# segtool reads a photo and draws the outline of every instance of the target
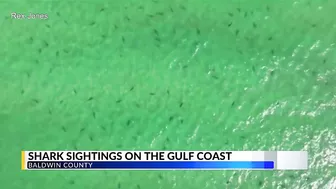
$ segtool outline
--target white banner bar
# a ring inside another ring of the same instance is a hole
[[[27,169],[27,163],[30,162],[101,162],[105,161],[114,162],[123,162],[127,161],[132,162],[138,162],[142,161],[149,162],[167,161],[172,162],[184,161],[205,162],[205,161],[218,162],[274,162],[274,170],[308,170],[308,153],[305,151],[22,151],[21,156],[22,169]]]

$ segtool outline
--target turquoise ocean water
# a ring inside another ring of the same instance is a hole
[[[329,0],[267,1],[171,0],[59,1],[18,1],[0,0],[0,114],[1,184],[3,188],[16,189],[68,188],[73,189],[222,189],[246,188],[336,189],[336,48],[336,23],[335,19],[336,1]],[[308,150],[310,170],[306,171],[129,171],[120,172],[106,171],[28,172],[20,171],[20,150],[73,150]],[[12,12],[24,14],[47,14],[49,19],[11,19]]]

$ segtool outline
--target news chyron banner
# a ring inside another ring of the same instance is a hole
[[[308,153],[305,151],[22,151],[21,156],[21,166],[22,170],[308,170]]]

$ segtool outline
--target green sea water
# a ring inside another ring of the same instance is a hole
[[[266,188],[307,189],[336,189],[336,184],[336,23],[335,19],[336,1],[330,0],[267,1],[189,0],[126,0],[104,1],[100,0],[72,1],[0,0],[0,7],[0,155],[0,172],[2,189],[43,189],[47,188],[92,189],[250,189]],[[51,171],[20,171],[20,150],[307,150],[309,154],[309,171]],[[48,19],[11,19],[12,12],[26,14],[48,14]]]

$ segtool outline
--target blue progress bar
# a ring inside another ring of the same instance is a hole
[[[270,170],[274,169],[274,161],[106,161],[102,162],[86,161],[60,161],[56,162],[34,161],[30,161],[26,163],[28,169],[120,169],[145,169],[150,170],[161,169],[165,169],[169,170],[176,169],[182,170],[199,169],[197,170],[206,169],[220,170],[223,169],[261,169]]]

